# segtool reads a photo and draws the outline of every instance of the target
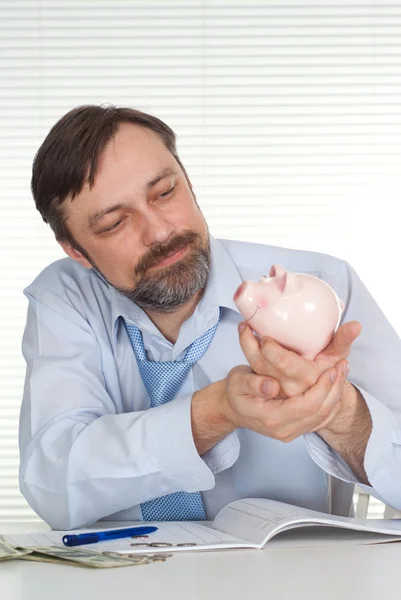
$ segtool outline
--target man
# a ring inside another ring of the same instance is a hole
[[[20,488],[34,510],[55,529],[77,528],[101,519],[211,519],[224,505],[240,497],[267,497],[323,511],[349,515],[355,481],[395,508],[401,508],[401,373],[401,344],[397,336],[349,264],[322,254],[212,238],[200,210],[189,178],[176,153],[174,132],[158,119],[135,110],[86,106],[72,110],[54,126],[35,156],[31,189],[38,209],[69,258],[53,263],[24,291],[30,303],[23,345],[27,371],[20,426]],[[345,303],[343,322],[331,344],[313,361],[304,359],[268,338],[258,342],[233,303],[233,293],[244,279],[260,279],[274,262],[291,270],[315,274],[329,283]]]

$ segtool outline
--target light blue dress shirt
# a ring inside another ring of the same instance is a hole
[[[140,502],[182,490],[189,492],[201,491],[208,520],[213,518],[225,504],[244,497],[265,497],[335,514],[350,515],[353,485],[358,480],[348,466],[317,434],[307,434],[287,444],[245,429],[238,429],[200,458],[191,433],[190,405],[193,392],[224,378],[235,365],[247,364],[238,340],[237,325],[243,320],[233,301],[233,294],[242,280],[259,280],[275,262],[292,271],[316,275],[331,285],[346,305],[342,321],[359,320],[363,327],[349,358],[351,368],[349,379],[365,397],[374,425],[365,456],[365,469],[372,486],[365,489],[397,509],[401,509],[401,341],[356,274],[346,262],[324,254],[211,238],[212,263],[206,290],[193,315],[183,324],[175,345],[166,340],[140,308],[116,291],[96,273],[67,258],[49,265],[25,291],[29,305],[23,348],[27,371],[20,422],[20,489],[34,510],[54,528],[67,529],[88,525],[99,519],[141,519]],[[149,401],[122,318],[140,327],[149,360],[171,361],[182,357],[186,347],[217,322],[219,306],[225,308],[218,329],[208,352],[194,365],[177,398],[165,405],[149,409]]]

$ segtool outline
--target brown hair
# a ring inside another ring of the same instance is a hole
[[[34,159],[31,184],[31,188],[36,206],[44,221],[50,225],[57,240],[75,243],[66,225],[62,205],[67,196],[73,198],[80,193],[86,181],[93,186],[98,167],[99,158],[106,144],[114,137],[121,123],[131,123],[145,127],[157,133],[186,174],[177,154],[175,133],[171,128],[158,118],[138,110],[129,108],[118,108],[114,106],[106,106],[84,105],[71,110],[54,125],[40,147]]]

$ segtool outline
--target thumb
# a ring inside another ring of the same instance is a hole
[[[348,356],[352,344],[359,335],[360,335],[362,328],[361,324],[357,321],[351,321],[340,326],[333,339],[324,352],[325,354],[329,353],[335,356],[339,356],[344,358]]]

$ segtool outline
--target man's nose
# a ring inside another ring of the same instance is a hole
[[[175,229],[174,223],[159,211],[150,209],[145,212],[142,216],[141,222],[142,234],[142,240],[145,246],[150,246],[166,242],[172,235]]]

